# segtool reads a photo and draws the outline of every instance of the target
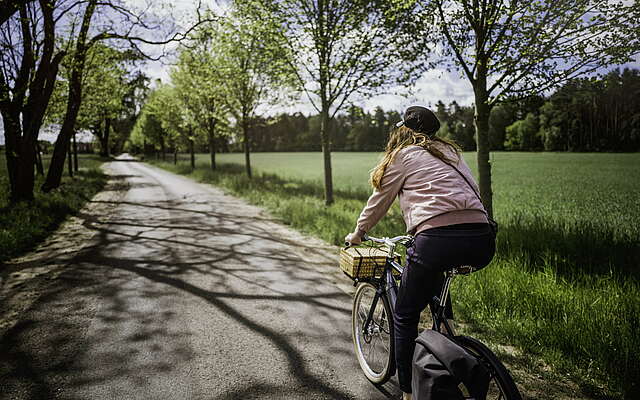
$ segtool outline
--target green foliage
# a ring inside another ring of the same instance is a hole
[[[458,0],[418,1],[422,12],[415,17],[423,22],[421,34],[411,33],[421,39],[425,48],[440,47],[441,57],[432,61],[447,67],[453,67],[464,73],[473,86],[487,91],[490,103],[501,101],[512,95],[523,96],[540,93],[570,79],[592,72],[598,68],[628,62],[629,57],[640,50],[640,40],[637,34],[637,21],[640,14],[640,6],[632,2],[613,2],[606,0],[560,0],[552,2],[529,2],[525,3],[500,1],[479,4]]]
[[[328,113],[333,118],[354,95],[371,95],[397,83],[406,84],[418,78],[413,74],[414,66],[409,60],[419,57],[423,49],[411,35],[406,35],[404,30],[415,28],[415,19],[410,18],[416,7],[415,2],[363,1],[359,0],[343,2],[303,0],[244,0],[235,2],[240,10],[253,18],[256,22],[274,24],[279,34],[273,37],[290,57],[287,61],[295,72],[297,90],[307,97],[319,113]]]
[[[152,99],[142,109],[134,125],[129,138],[130,148],[132,151],[136,149],[142,149],[148,140],[150,145],[158,145],[158,150],[162,149],[165,140],[166,132],[163,128],[159,114],[155,113],[154,102]]]
[[[56,229],[67,216],[76,212],[95,194],[100,191],[106,181],[106,177],[99,168],[103,161],[95,156],[79,156],[80,168],[79,173],[73,178],[64,178],[62,187],[54,192],[46,194],[35,192],[35,200],[31,203],[22,202],[13,205],[9,204],[8,177],[6,171],[6,161],[3,153],[0,158],[0,263],[30,250],[46,237],[50,232]],[[36,184],[41,183],[42,178],[38,177]]]
[[[640,90],[640,72],[636,69],[626,69],[621,72],[617,70],[611,72],[600,78],[577,79],[568,82],[550,96],[545,104],[540,109],[540,132],[547,150],[583,151],[640,151],[640,104],[637,100],[637,94]]]
[[[569,373],[582,389],[599,397],[621,398],[624,393],[631,394],[640,377],[640,360],[634,350],[640,333],[639,314],[640,275],[637,269],[640,232],[640,171],[635,167],[640,161],[639,154],[600,154],[494,153],[492,163],[494,169],[496,214],[501,227],[498,239],[498,254],[492,265],[470,277],[455,281],[454,309],[484,337],[517,346],[531,357],[541,357],[561,374]],[[294,227],[340,245],[344,235],[351,230],[371,190],[366,183],[369,169],[376,163],[379,153],[333,153],[337,202],[326,208],[318,198],[322,192],[321,154],[316,153],[254,153],[254,166],[262,173],[249,182],[238,167],[226,166],[218,173],[207,171],[205,162],[190,176],[203,181],[214,183],[265,207]],[[396,204],[372,233],[380,235],[401,233],[405,228],[398,208]],[[241,162],[240,154],[223,154],[220,158],[222,162]],[[175,167],[161,164],[165,168],[181,173],[189,172],[183,163]],[[475,170],[474,154],[464,153],[467,163]]]
[[[194,114],[185,106],[184,99],[174,86],[165,85],[159,83],[158,87],[150,93],[133,128],[130,139],[130,144],[134,149],[146,152],[150,148],[164,152],[168,147],[176,151],[180,149],[185,150],[195,123]]]
[[[113,146],[119,149],[129,135],[133,118],[142,99],[146,93],[147,78],[143,74],[132,71],[132,67],[140,58],[137,54],[130,51],[122,51],[99,42],[88,49],[82,79],[82,99],[75,126],[75,130],[90,130],[99,141],[100,146]],[[73,58],[73,53],[68,53],[61,63],[61,69],[47,111],[47,122],[60,125],[64,119],[67,109],[68,94]],[[116,135],[110,135],[113,124]],[[101,150],[102,154],[107,154],[106,148]]]
[[[504,150],[504,143],[506,139],[506,130],[508,126],[515,122],[516,118],[515,114],[511,108],[513,108],[505,104],[498,104],[492,111],[489,121],[489,136],[490,148],[493,150]]]
[[[635,101],[633,96],[640,84],[640,71],[635,70],[614,71],[599,79],[579,79],[570,81],[548,97],[534,96],[521,99],[511,99],[494,107],[489,120],[489,137],[491,150],[503,150],[508,141],[507,150],[527,151],[544,149],[548,151],[621,150],[634,151],[640,149],[640,103]],[[250,126],[253,151],[312,151],[320,149],[320,120],[318,116],[308,116],[297,113],[253,118]],[[378,151],[384,148],[389,131],[401,118],[399,113],[378,108],[369,113],[357,106],[351,106],[335,117],[329,128],[333,150],[346,151]],[[448,105],[441,102],[436,103],[434,110],[442,124],[440,135],[456,141],[466,151],[476,150],[475,129],[473,125],[474,111],[473,106],[461,106],[454,101]],[[239,151],[238,142],[231,144],[230,136],[221,134],[219,140],[223,149],[227,145]],[[207,110],[197,112],[197,122],[206,126]],[[533,132],[535,121],[525,121],[529,113],[538,117],[539,131]],[[218,113],[218,132],[226,129],[225,122]],[[506,128],[520,120],[524,122],[514,125],[507,140]]]
[[[449,106],[445,106],[440,100],[436,105],[435,112],[442,125],[439,135],[454,141],[465,151],[472,151],[476,149],[476,144],[474,122],[474,111],[473,107],[467,106],[461,106],[454,100]]]
[[[538,135],[539,127],[538,117],[532,113],[529,113],[524,120],[520,120],[515,122],[506,128],[505,142],[504,146],[506,150],[538,150],[541,148],[540,139]]]

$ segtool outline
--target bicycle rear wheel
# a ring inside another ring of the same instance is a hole
[[[456,336],[455,341],[476,357],[480,359],[489,372],[490,376],[489,388],[486,399],[507,400],[522,400],[521,395],[510,374],[506,368],[493,352],[481,342],[473,338],[465,336]]]
[[[385,383],[395,371],[394,354],[394,340],[392,314],[388,299],[385,295],[380,296],[375,306],[372,319],[366,331],[363,329],[376,292],[376,287],[370,283],[361,283],[357,289],[354,298],[352,317],[352,334],[355,351],[359,364],[365,375],[372,383],[379,384]]]

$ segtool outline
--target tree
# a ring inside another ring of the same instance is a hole
[[[35,151],[39,133],[54,87],[59,65],[66,53],[70,53],[73,61],[67,105],[68,117],[64,121],[56,144],[44,187],[47,191],[59,185],[70,138],[75,128],[75,122],[82,97],[80,83],[87,49],[100,40],[116,40],[127,43],[133,48],[137,48],[137,43],[158,44],[181,40],[184,34],[174,33],[175,28],[172,24],[160,21],[147,10],[131,11],[131,7],[117,0],[99,2],[93,1],[51,0],[29,1],[10,0],[2,1],[0,46],[4,49],[0,55],[0,109],[5,129],[5,141],[12,202],[33,199]],[[100,32],[88,40],[92,17],[99,21]],[[163,37],[158,40],[146,39],[137,35],[146,32]],[[72,48],[65,48],[69,43],[76,43]],[[105,12],[95,13],[96,8]]]
[[[224,96],[226,83],[221,65],[222,61],[221,56],[223,45],[220,41],[221,35],[219,30],[220,22],[202,25],[190,38],[189,42],[181,49],[177,65],[171,72],[171,79],[176,88],[180,92],[185,104],[198,117],[193,121],[196,125],[195,129],[206,133],[210,155],[210,164],[212,169],[216,169],[216,155],[219,132],[218,125],[226,121],[227,108]]]
[[[168,114],[163,114],[161,107],[162,103],[161,95],[163,97],[162,88],[150,93],[148,100],[143,107],[134,125],[129,139],[131,144],[138,149],[144,150],[146,144],[151,144],[158,149],[163,159],[165,158],[166,150],[168,144],[174,142],[170,137],[171,133],[166,130],[162,125],[162,116]]]
[[[292,86],[293,75],[286,61],[291,57],[275,38],[275,26],[269,21],[252,20],[235,11],[209,31],[215,45],[214,49],[215,57],[213,68],[217,71],[223,92],[222,97],[228,111],[232,114],[237,126],[241,132],[245,157],[246,174],[251,177],[250,149],[251,145],[250,134],[253,122],[258,115],[258,109],[285,97],[288,89]]]
[[[42,186],[42,191],[47,192],[59,186],[66,154],[65,149],[72,135],[82,100],[82,78],[84,73],[87,54],[90,48],[102,41],[109,41],[124,42],[144,57],[151,58],[139,48],[139,43],[150,45],[163,45],[173,42],[180,42],[203,21],[198,10],[197,14],[198,20],[184,32],[176,32],[175,27],[165,21],[149,21],[149,13],[145,10],[134,11],[121,1],[115,0],[105,1],[89,0],[84,7],[80,28],[75,38],[65,116],[54,149],[46,179]],[[90,28],[97,8],[109,16],[99,26],[98,32],[90,35]],[[163,38],[159,40],[151,40],[135,34],[141,31],[152,32],[160,31]]]
[[[97,44],[88,51],[86,69],[81,83],[84,88],[82,99],[76,120],[75,130],[91,130],[100,143],[100,155],[107,158],[110,153],[110,140],[111,127],[125,110],[126,103],[125,98],[131,90],[130,85],[138,84],[136,78],[129,82],[127,65],[139,59],[136,55],[129,52],[118,50],[103,44]],[[66,99],[64,94],[68,92],[72,63],[68,56],[61,64],[61,72],[47,112],[47,123],[62,124],[66,113]]]
[[[622,73],[618,70],[609,72],[603,78],[579,78],[567,82],[548,98],[544,105],[539,108],[540,118],[540,134],[544,140],[545,148],[551,150],[586,151],[637,151],[640,147],[640,103],[636,100],[640,92],[640,71],[625,69]]]
[[[510,150],[539,150],[541,146],[540,138],[538,134],[539,130],[539,126],[538,117],[532,113],[529,113],[524,120],[518,120],[506,128],[506,139],[504,145],[505,149]]]
[[[489,121],[489,140],[490,150],[503,150],[506,136],[506,128],[513,123],[517,119],[514,108],[507,103],[503,104],[499,104],[494,107],[491,113]]]
[[[177,162],[177,154],[180,148],[186,147],[191,150],[193,138],[190,134],[189,130],[189,126],[193,126],[193,122],[185,120],[189,116],[183,102],[184,98],[173,86],[165,85],[159,85],[151,95],[149,101],[145,105],[154,119],[160,122],[161,130],[145,131],[145,137],[151,139],[150,142],[159,146],[163,154],[167,145],[173,149],[174,155],[174,163]]]
[[[480,193],[487,211],[492,215],[491,166],[489,162],[489,121],[492,109],[497,103],[509,96],[525,96],[543,91],[575,77],[595,70],[600,67],[627,61],[629,56],[638,52],[639,42],[637,22],[640,17],[638,3],[627,5],[606,0],[567,0],[531,2],[514,0],[430,0],[421,2],[423,13],[421,17],[430,31],[422,36],[424,46],[436,44],[443,48],[443,57],[438,61],[447,67],[459,70],[472,85],[475,97],[475,111],[474,122],[476,133]],[[434,66],[431,62],[424,65]]]
[[[410,31],[415,20],[405,17],[413,12],[412,6],[397,2],[356,0],[350,1],[326,0],[259,0],[238,2],[249,6],[242,8],[259,20],[269,19],[276,22],[280,28],[282,46],[288,49],[293,58],[288,60],[296,74],[298,90],[305,95],[320,116],[320,132],[324,164],[325,201],[327,205],[333,204],[333,193],[331,159],[330,122],[348,101],[356,95],[366,96],[400,81],[408,82],[412,77],[408,73],[412,65],[406,61],[419,53],[420,47],[399,28],[404,26],[406,31]]]
[[[129,137],[149,90],[149,79],[146,74],[140,71],[133,71],[126,76],[125,92],[121,100],[122,104],[121,111],[117,119],[112,122],[112,130],[110,144],[112,154],[116,154],[123,150],[125,144]]]
[[[125,98],[130,90],[127,64],[132,64],[141,58],[136,54],[131,52],[122,52],[99,43],[92,47],[88,55],[86,71],[82,84],[86,88],[83,94],[81,105],[76,123],[76,129],[90,129],[98,139],[100,144],[100,155],[104,157],[110,157],[110,139],[114,124],[125,111]]]
[[[35,0],[2,0],[0,3],[0,25],[4,24],[8,20],[16,13],[18,12],[20,8],[25,6],[29,3],[33,2]]]
[[[10,198],[12,202],[33,199],[34,169],[38,136],[49,100],[52,94],[59,65],[65,54],[63,50],[56,52],[55,45],[55,17],[50,1],[40,0],[37,5],[27,1],[17,2],[10,1],[10,11],[1,27],[3,51],[0,56],[0,112],[3,118],[7,167],[10,185]],[[18,10],[19,16],[15,16],[14,5]]]

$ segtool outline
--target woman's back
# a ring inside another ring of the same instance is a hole
[[[431,146],[437,146],[449,161],[445,162],[420,146],[408,146],[401,150],[394,161],[397,165],[389,170],[390,173],[402,173],[405,177],[402,187],[398,193],[400,203],[407,226],[407,231],[413,233],[429,228],[460,223],[487,223],[486,215],[482,204],[476,194],[479,188],[470,186],[475,184],[469,168],[462,158],[449,145],[439,142],[434,142]],[[465,174],[466,179],[461,174]]]

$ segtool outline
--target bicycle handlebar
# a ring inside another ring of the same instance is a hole
[[[392,246],[399,242],[412,240],[413,237],[409,235],[402,235],[391,238],[387,237],[379,238],[373,237],[365,234],[362,239],[364,241],[370,241],[387,245]],[[346,247],[350,247],[352,243],[348,242],[344,242]]]

